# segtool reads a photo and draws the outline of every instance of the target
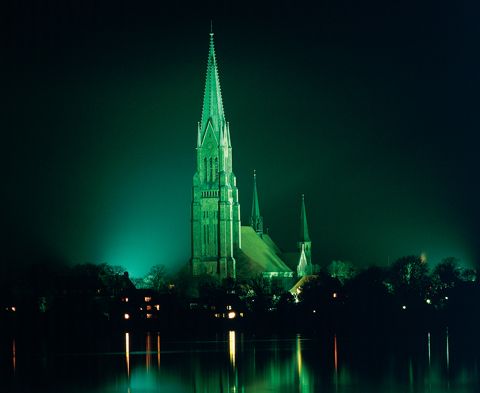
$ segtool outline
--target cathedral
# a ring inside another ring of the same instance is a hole
[[[191,269],[193,276],[208,274],[219,278],[244,279],[261,275],[268,278],[288,278],[301,277],[312,273],[311,250],[311,243],[308,231],[304,196],[302,195],[300,215],[300,231],[296,251],[292,253],[283,253],[268,234],[264,232],[257,189],[257,175],[253,173],[253,189],[252,206],[249,226],[242,226],[240,216],[239,192],[233,170],[232,149],[229,124],[226,120],[224,112],[214,44],[214,35],[211,31],[201,122],[198,123],[196,153],[196,171],[193,177],[191,224],[192,246]]]

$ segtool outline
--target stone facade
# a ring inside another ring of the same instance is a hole
[[[287,278],[300,277],[311,274],[313,270],[311,259],[311,242],[309,237],[304,197],[302,196],[300,223],[300,234],[297,244],[297,251],[293,253],[282,253],[269,235],[264,233],[263,218],[260,211],[255,172],[253,182],[252,209],[250,219],[250,226],[241,227],[238,191],[232,165],[232,149],[229,125],[225,118],[221,93],[219,75],[215,55],[213,33],[210,33],[210,43],[202,115],[201,120],[198,124],[196,154],[197,158],[196,171],[193,177],[192,210],[192,248],[191,269],[194,276],[209,274],[220,279],[237,277],[237,269],[240,280],[261,275],[265,277]]]
[[[235,278],[236,272],[234,252],[241,247],[240,232],[240,208],[235,176],[232,169],[232,150],[229,126],[225,119],[223,108],[218,70],[215,55],[213,33],[210,33],[210,44],[202,116],[201,121],[198,125],[196,154],[197,152],[197,169],[193,178],[192,209],[192,254],[191,265],[193,276],[204,274],[217,275],[220,279],[227,278]]]

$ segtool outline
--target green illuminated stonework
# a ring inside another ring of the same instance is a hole
[[[254,230],[261,236],[263,235],[263,218],[260,214],[260,210],[259,205],[257,188],[256,181],[256,174],[254,170],[253,193],[252,200],[251,225]]]
[[[300,233],[299,240],[297,243],[297,248],[301,256],[300,259],[302,259],[302,254],[304,254],[305,263],[300,262],[297,270],[300,269],[300,263],[303,265],[301,269],[301,274],[299,270],[298,275],[302,276],[306,274],[311,274],[311,241],[309,235],[307,220],[304,195],[302,194],[301,206],[300,229]]]
[[[197,169],[193,178],[192,223],[192,255],[191,264],[193,276],[204,274],[216,275],[220,278],[236,278],[236,270],[234,252],[241,247],[240,232],[240,208],[235,176],[232,170],[232,149],[230,137],[229,126],[225,118],[221,93],[219,75],[215,55],[213,33],[210,33],[210,44],[201,122],[198,124],[197,145]]]
[[[300,234],[297,244],[297,251],[290,253],[282,253],[268,233],[264,233],[263,220],[260,211],[256,173],[254,173],[253,184],[252,207],[249,226],[241,226],[240,215],[240,207],[236,179],[232,169],[232,148],[228,123],[225,119],[218,71],[215,53],[213,33],[210,33],[210,43],[202,115],[198,128],[196,153],[197,157],[196,170],[193,179],[192,210],[192,250],[191,267],[193,276],[208,274],[220,278],[249,278],[261,275],[268,278],[291,278],[312,274],[311,247],[306,215],[305,202],[302,194],[300,225]]]

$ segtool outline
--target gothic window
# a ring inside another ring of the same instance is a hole
[[[214,159],[210,158],[210,181],[213,181],[214,180],[213,169],[213,160]]]
[[[215,248],[217,244],[217,225],[215,222],[213,226],[214,232],[214,241],[213,241]]]
[[[218,165],[218,157],[216,157],[215,160],[215,174],[217,177],[219,172],[217,171],[219,170]]]
[[[204,234],[203,239],[203,248],[202,246],[203,255],[207,254],[206,253],[206,249],[204,245],[206,244],[207,233],[206,229],[206,225],[204,225],[203,228],[203,236]]]
[[[207,179],[208,173],[207,158],[204,158],[204,162],[205,174],[205,181],[208,181],[208,177]]]

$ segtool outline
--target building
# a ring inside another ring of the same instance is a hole
[[[197,169],[193,178],[192,223],[192,256],[191,263],[194,276],[206,273],[211,275],[216,274],[220,278],[236,278],[236,262],[233,253],[241,247],[240,222],[240,206],[238,200],[238,190],[236,186],[236,179],[232,169],[232,150],[229,127],[224,114],[219,77],[215,54],[213,33],[210,33],[210,44],[201,122],[198,124],[196,153],[197,157]]]
[[[225,118],[214,44],[214,35],[211,31],[207,68],[206,80],[201,120],[198,124],[196,154],[196,169],[193,179],[192,204],[192,249],[191,268],[193,276],[199,276],[203,274],[214,275],[221,279],[249,278],[261,275],[270,278],[290,278],[312,274],[311,249],[311,241],[309,237],[304,198],[302,194],[301,217],[301,229],[296,252],[287,254],[282,253],[268,233],[264,233],[263,217],[261,216],[255,173],[253,179],[253,190],[252,207],[249,226],[241,226],[239,196],[232,163],[232,148],[229,124]]]

